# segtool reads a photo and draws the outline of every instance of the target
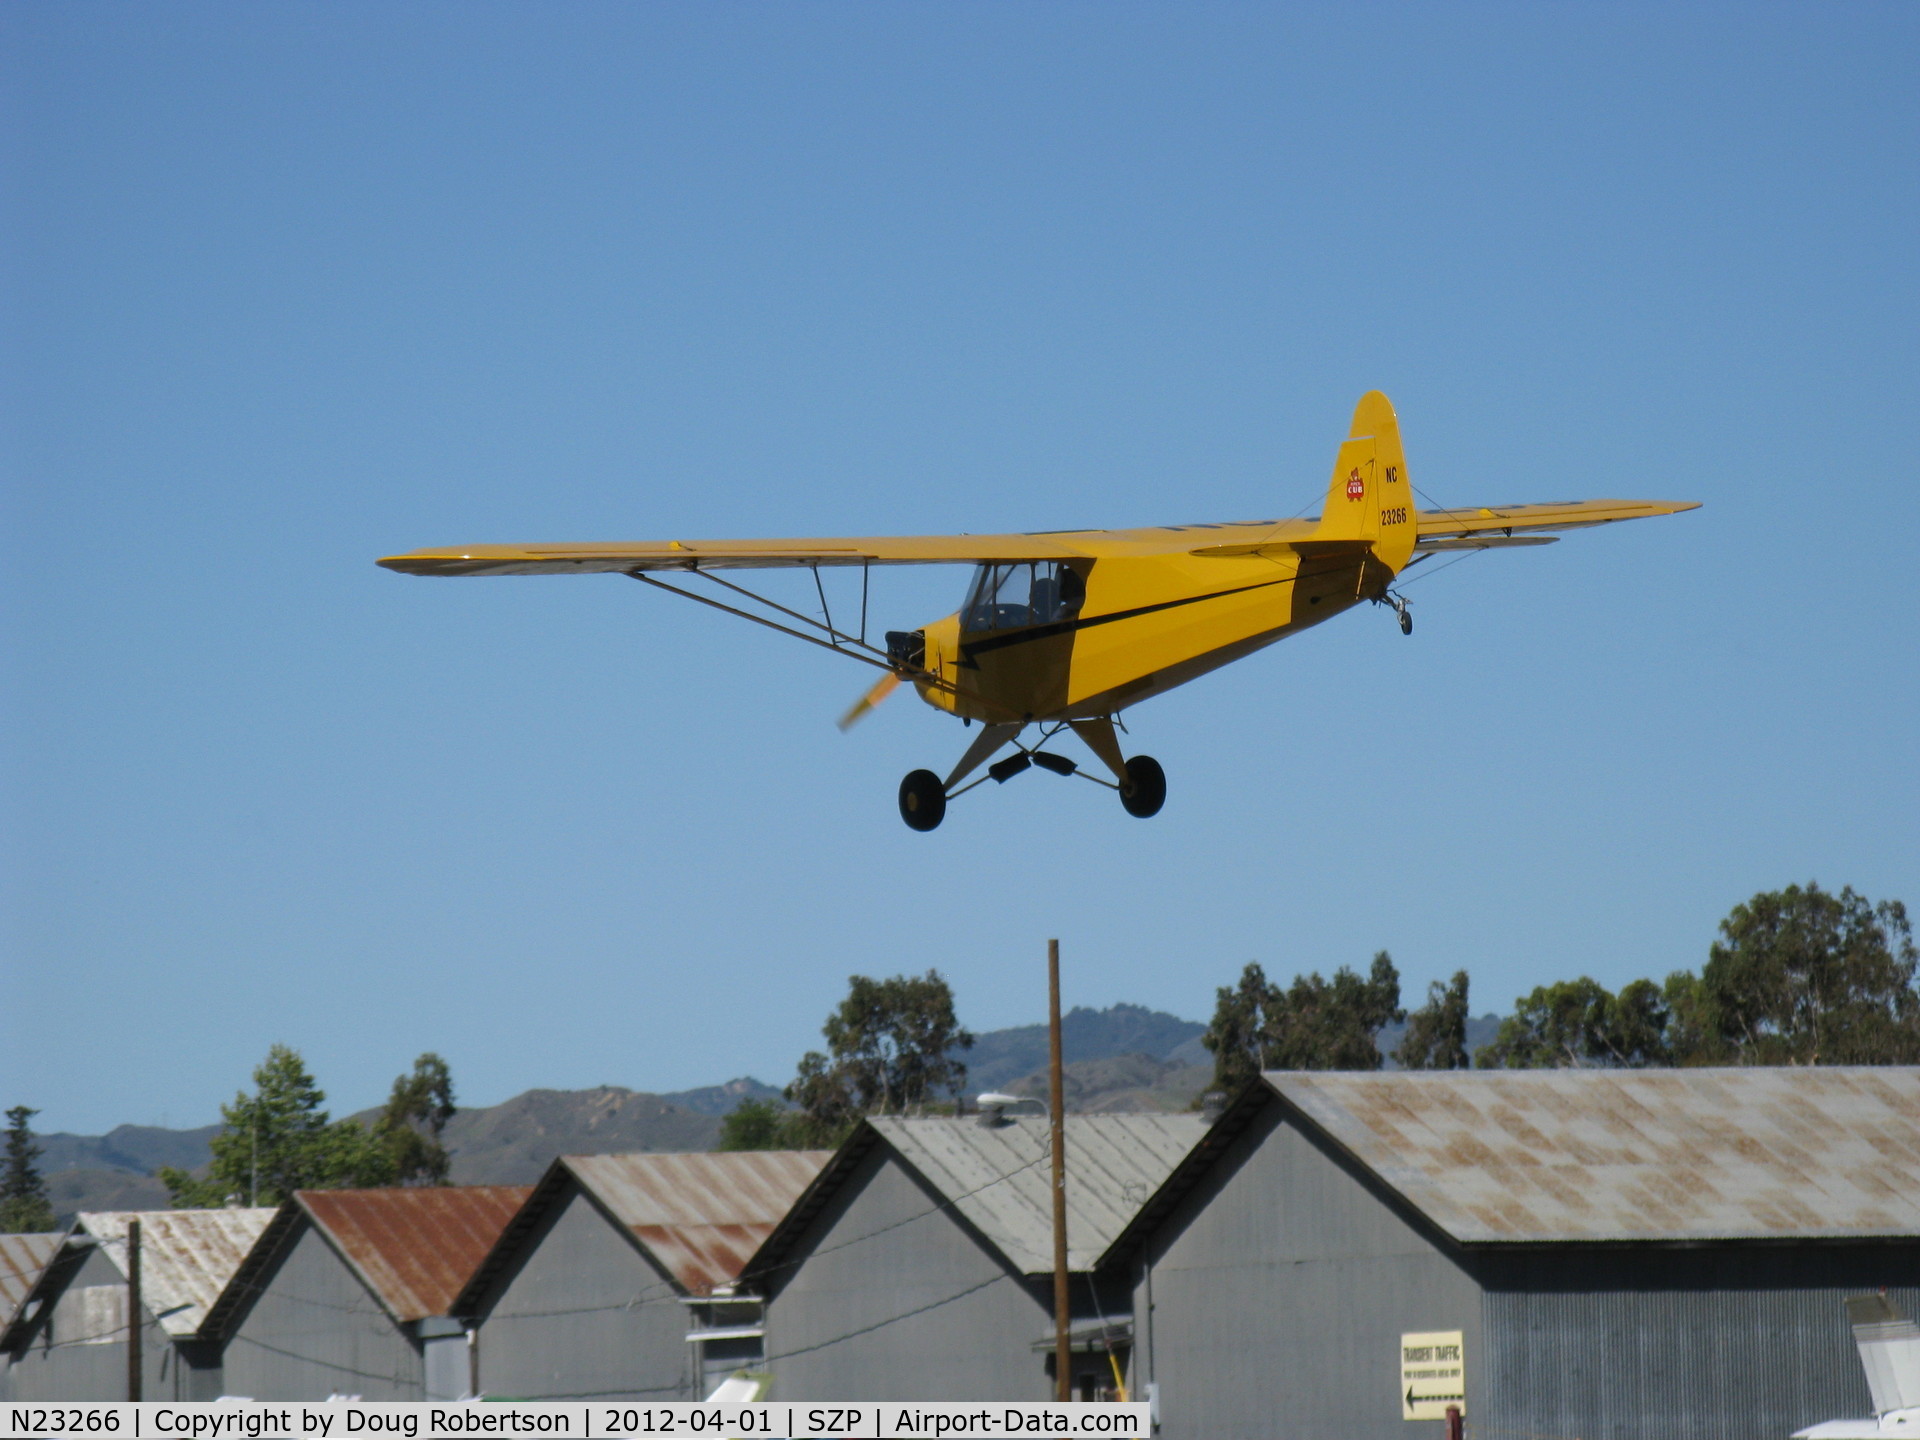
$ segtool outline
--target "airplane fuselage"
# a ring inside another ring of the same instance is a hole
[[[1336,557],[1160,555],[1064,562],[1079,582],[1084,601],[1071,610],[1037,604],[971,604],[925,627],[921,698],[938,709],[985,723],[1067,720],[1111,715],[1332,617],[1360,601],[1382,596],[1394,573],[1383,564],[1347,553]],[[998,567],[983,566],[975,594]]]

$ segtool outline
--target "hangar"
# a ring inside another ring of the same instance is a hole
[[[451,1311],[453,1299],[529,1193],[526,1186],[474,1186],[302,1191],[281,1206],[213,1307],[207,1327],[221,1344],[227,1393],[262,1400],[319,1401],[338,1394],[373,1400],[456,1399],[471,1386],[470,1341]]]
[[[750,1263],[743,1278],[767,1297],[766,1356],[774,1398],[798,1400],[1047,1400],[1053,1398],[1052,1226],[1049,1123],[990,1109],[979,1115],[931,1118],[874,1117],[864,1120]],[[1090,1399],[1115,1397],[1123,1387],[1132,1332],[1127,1273],[1112,1262],[1112,1244],[1208,1129],[1200,1115],[1073,1115],[1065,1119],[1069,1257],[1076,1393]]]
[[[1114,1245],[1131,1269],[1137,1332],[1134,1372],[1169,1440],[1282,1432],[1302,1440],[1404,1437],[1403,1336],[1458,1332],[1463,1342],[1465,1420],[1475,1433],[1722,1440],[1785,1433],[1836,1414],[1863,1414],[1870,1403],[1847,1325],[1846,1298],[1882,1289],[1908,1315],[1920,1304],[1920,1068],[1755,1068],[1735,1069],[1269,1073],[1241,1094]]]
[[[732,1287],[745,1263],[830,1158],[823,1150],[566,1156],[558,1158],[467,1281],[454,1309],[477,1325],[479,1390],[490,1397],[521,1399],[704,1399],[719,1376],[759,1362],[761,1333],[759,1302],[732,1298]]]
[[[128,1239],[131,1221],[140,1221],[142,1392],[145,1399],[204,1400],[223,1393],[221,1355],[207,1324],[213,1305],[275,1213],[270,1207],[146,1212],[82,1212],[72,1231],[62,1235],[0,1333],[0,1395],[10,1400],[125,1400],[128,1396]]]

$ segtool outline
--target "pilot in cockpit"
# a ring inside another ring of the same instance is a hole
[[[966,632],[998,631],[1071,621],[1076,618],[1086,599],[1085,578],[1063,561],[991,563],[979,567],[962,610],[962,627]]]

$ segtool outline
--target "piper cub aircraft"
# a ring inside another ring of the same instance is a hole
[[[1116,732],[1127,709],[1365,602],[1391,607],[1406,634],[1413,619],[1395,578],[1437,552],[1553,544],[1554,532],[1694,509],[1694,502],[1604,500],[1421,511],[1414,502],[1394,410],[1385,395],[1371,391],[1359,401],[1318,520],[1250,521],[1125,530],[919,537],[491,545],[417,551],[378,560],[383,567],[415,575],[464,576],[615,572],[860,660],[885,672],[840,722],[844,730],[907,680],[926,703],[982,729],[947,775],[916,769],[901,782],[898,807],[908,826],[926,832],[940,825],[949,801],[989,778],[1002,783],[1032,766],[1114,788],[1129,815],[1152,817],[1165,801],[1163,768],[1148,755],[1125,756]],[[866,640],[868,569],[898,564],[971,564],[976,570],[960,610],[917,630],[886,632],[884,649]],[[757,594],[724,575],[772,566],[810,569],[821,605],[819,619]],[[859,629],[835,623],[818,571],[833,566],[862,570]],[[1041,747],[1068,730],[1080,739],[1112,779],[1085,772],[1075,760]],[[967,784],[980,767],[1009,745],[1014,750]]]

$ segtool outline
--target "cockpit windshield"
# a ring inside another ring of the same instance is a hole
[[[986,564],[979,566],[962,611],[962,629],[969,632],[1005,630],[1068,620],[1077,615],[1085,599],[1085,579],[1063,561]]]

